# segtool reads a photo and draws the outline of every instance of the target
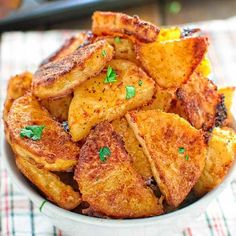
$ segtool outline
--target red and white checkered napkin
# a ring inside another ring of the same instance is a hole
[[[8,78],[12,75],[27,70],[34,71],[40,61],[53,51],[70,35],[75,32],[69,31],[50,31],[48,32],[30,32],[26,33],[16,32],[3,34],[0,46],[1,59],[0,63],[0,78],[1,86],[0,96],[2,104],[5,94],[5,88]],[[39,211],[25,195],[12,184],[2,163],[0,157],[0,177],[1,195],[0,199],[1,225],[1,236],[34,236],[65,235],[62,231],[54,227],[41,215]],[[220,86],[229,86],[236,85],[235,79],[236,73],[236,19],[229,19],[231,20],[206,22],[193,25],[202,27],[209,35],[211,44],[209,51],[209,56],[212,63],[213,71],[213,80]],[[193,219],[193,223],[185,228],[184,232],[176,233],[177,236],[181,235],[206,236],[236,236],[236,175],[234,180],[231,184],[220,196],[212,202],[205,213],[197,220]]]

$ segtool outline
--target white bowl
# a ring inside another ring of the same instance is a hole
[[[100,236],[107,236],[109,235],[116,236],[120,235],[125,236],[127,235],[142,236],[148,235],[149,236],[173,235],[174,233],[181,232],[186,226],[192,222],[204,212],[208,204],[215,199],[232,180],[234,171],[236,170],[236,162],[234,162],[223,182],[210,192],[195,202],[183,208],[164,215],[140,219],[126,219],[122,220],[110,219],[102,219],[74,213],[58,207],[52,203],[48,202],[43,207],[42,212],[51,222],[51,223],[59,228],[69,235],[73,236],[78,235],[89,236],[93,235]],[[18,186],[38,208],[45,199],[35,191],[27,182],[16,167],[13,154],[11,148],[3,137],[2,140],[2,156],[4,163],[12,182]]]

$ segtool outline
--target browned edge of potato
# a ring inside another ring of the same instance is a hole
[[[143,42],[154,42],[157,38],[159,32],[159,28],[155,25],[149,22],[144,21],[140,20],[138,16],[134,16],[132,17],[122,13],[109,12],[95,11],[92,17],[92,32],[96,35],[100,36],[103,35],[112,35],[125,36],[123,35],[131,36]]]

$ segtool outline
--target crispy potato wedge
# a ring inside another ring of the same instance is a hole
[[[170,206],[177,207],[185,198],[197,181],[201,174],[205,164],[206,148],[202,132],[191,126],[187,121],[175,114],[167,113],[156,110],[150,110],[148,111],[132,111],[127,114],[126,117],[129,123],[149,160],[155,180],[157,181],[159,187],[167,202]],[[180,154],[180,149],[182,150]]]
[[[92,35],[90,31],[82,31],[84,32],[80,32],[74,36],[73,36],[66,40],[62,46],[55,52],[47,58],[41,62],[40,66],[42,66],[50,62],[61,60],[63,58],[69,55],[74,52],[74,51],[80,47],[90,43],[90,42],[92,39]]]
[[[194,127],[198,129],[202,129],[206,131],[212,129],[215,125],[216,119],[220,121],[221,117],[226,116],[222,113],[218,112],[221,102],[221,96],[217,91],[217,87],[213,83],[213,82],[207,79],[198,73],[194,73],[189,81],[178,89],[176,93],[176,100],[173,100],[171,107],[168,112],[176,113],[183,117],[191,123]]]
[[[131,110],[146,104],[152,98],[154,91],[154,81],[149,77],[135,64],[126,60],[122,60],[114,59],[109,64],[117,74],[117,81],[113,83],[105,83],[104,81],[106,77],[106,72],[103,72],[97,76],[85,82],[75,89],[74,94],[69,110],[69,116],[68,121],[71,135],[74,141],[78,141],[87,136],[92,127],[102,121],[106,120],[111,121],[123,116],[128,110]],[[135,96],[129,99],[126,98],[127,94],[126,93],[127,86],[133,86],[136,92]],[[142,80],[142,86],[138,85],[139,80]]]
[[[224,123],[228,126],[232,125],[232,120],[233,116],[232,118],[231,107],[232,107],[235,95],[236,87],[223,87],[225,88],[220,88],[217,92],[223,95],[224,95],[224,102],[227,112],[227,118],[225,122]]]
[[[67,56],[61,60],[55,62],[51,62],[39,68],[35,73],[33,77],[32,86],[33,92],[35,96],[41,99],[51,98],[56,97],[61,97],[65,95],[70,94],[74,88],[82,83],[91,77],[97,75],[113,57],[113,47],[105,41],[99,41],[97,42],[78,49],[73,53]],[[106,57],[103,56],[102,53],[105,49],[106,53]]]
[[[15,153],[20,156],[34,159],[36,163],[41,164],[45,169],[55,171],[61,171],[66,170],[72,167],[76,164],[79,151],[79,147],[70,140],[70,136],[63,129],[60,124],[53,120],[50,115],[46,110],[42,108],[36,99],[29,93],[14,101],[14,102],[9,113],[5,128],[8,139]],[[22,138],[20,135],[21,129],[25,127],[31,125],[44,125],[45,127],[43,130],[42,136],[40,140],[35,141],[29,138]]]
[[[28,91],[29,91],[31,87],[32,77],[32,73],[28,72],[24,72],[24,73],[11,77],[8,83],[7,94],[4,106],[3,116],[3,120],[5,121],[7,120],[7,116],[9,112],[11,107],[14,100],[22,96]]]
[[[172,100],[176,97],[175,92],[176,92],[176,88],[174,88],[164,89],[157,85],[156,86],[156,90],[153,98],[151,102],[147,105],[142,108],[142,110],[147,110],[158,109],[163,111],[167,111],[170,109]]]
[[[222,182],[229,169],[231,166],[236,154],[236,136],[235,132],[231,129],[227,128],[214,128],[208,145],[207,151],[206,162],[205,167],[202,174],[198,181],[194,187],[194,191],[196,195],[200,197],[208,192]]]
[[[69,210],[73,209],[79,205],[81,201],[81,198],[79,193],[74,191],[72,187],[61,182],[58,176],[42,168],[38,167],[36,163],[35,163],[31,160],[27,158],[16,156],[16,162],[17,166],[22,173],[36,186],[37,186],[42,193],[51,201],[55,203],[59,206],[65,209]]]
[[[177,40],[149,43],[150,44],[142,43],[137,43],[136,50],[137,56],[144,68],[153,79],[155,79],[159,86],[163,88],[177,88],[179,87],[188,80],[190,76],[202,60],[207,50],[208,44],[206,37],[198,37],[194,38],[186,38]]]
[[[113,129],[120,135],[122,136],[124,142],[125,148],[130,156],[132,157],[132,165],[133,167],[137,172],[139,174],[146,180],[150,179],[153,175],[151,169],[150,164],[145,154],[144,153],[142,148],[135,136],[133,131],[130,127],[127,121],[123,116],[122,118],[114,120],[112,122]]]
[[[95,11],[92,17],[92,32],[96,35],[100,36],[102,35],[123,36],[125,35],[132,38],[133,39],[137,39],[143,42],[154,42],[157,38],[159,32],[159,28],[153,24],[152,23],[140,20],[138,16],[134,16],[132,17],[122,13]]]
[[[125,150],[122,139],[112,128],[111,124],[107,122],[102,122],[96,126],[95,130],[91,132],[87,139],[85,144],[81,149],[79,160],[75,172],[75,178],[79,185],[80,190],[82,194],[82,199],[90,204],[90,209],[95,212],[111,217],[118,218],[134,218],[157,215],[163,213],[163,209],[151,189],[147,187],[141,177],[134,170],[130,162],[130,157]],[[100,155],[99,155],[101,148],[108,147],[110,151],[110,155],[106,160],[102,161]]]
[[[115,39],[115,37],[107,36],[100,36],[96,38],[95,41],[104,40],[105,40],[114,48],[115,52],[114,59],[123,59],[131,61],[135,63],[139,63],[138,62],[136,58],[136,54],[134,49],[134,45],[132,41],[130,39],[126,38],[120,38],[117,43]]]
[[[41,101],[42,106],[46,108],[49,112],[53,118],[60,122],[69,120],[68,119],[68,117],[69,107],[73,96],[70,94],[63,97],[54,99],[45,99]]]

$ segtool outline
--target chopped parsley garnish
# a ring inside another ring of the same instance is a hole
[[[120,37],[115,37],[114,39],[115,43],[121,43],[121,41]]]
[[[99,153],[99,157],[102,162],[105,162],[110,155],[111,155],[111,151],[110,151],[109,147],[102,147],[101,149],[100,147]]]
[[[115,71],[113,70],[111,66],[108,66],[106,77],[104,81],[104,83],[113,83],[117,81],[116,78],[117,75]]]
[[[188,160],[189,160],[189,155],[185,155],[185,159]]]
[[[179,147],[178,151],[181,155],[182,154],[185,152],[185,149],[182,147]]]
[[[20,134],[20,135],[22,138],[25,137],[29,138],[35,141],[40,140],[42,135],[43,129],[46,127],[44,126],[33,125],[31,126],[27,126],[21,129]]]
[[[126,99],[129,99],[135,96],[136,92],[136,90],[134,86],[126,86]]]
[[[39,211],[42,212],[42,209],[45,204],[46,204],[47,200],[44,200],[41,204],[39,208]]]
[[[102,56],[105,57],[106,57],[107,53],[106,55],[106,50],[102,50]]]
[[[142,86],[143,82],[142,80],[139,80],[138,83],[139,86]]]

